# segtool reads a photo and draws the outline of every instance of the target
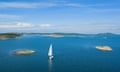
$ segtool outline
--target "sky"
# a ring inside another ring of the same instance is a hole
[[[105,33],[107,32],[120,34],[120,0],[0,0],[0,33],[9,32],[34,32],[38,33],[49,32],[56,32],[81,33],[90,34],[101,33]]]

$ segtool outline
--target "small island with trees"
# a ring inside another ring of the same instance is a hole
[[[96,46],[96,49],[103,51],[112,51],[112,48],[109,46]]]
[[[30,55],[35,53],[37,51],[33,50],[18,50],[17,52],[16,50],[14,54],[17,55]]]
[[[9,39],[18,38],[22,36],[22,34],[14,33],[1,33],[0,36],[0,40],[4,40]]]

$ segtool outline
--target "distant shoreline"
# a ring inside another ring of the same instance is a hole
[[[92,34],[87,34],[73,33],[0,33],[0,40],[4,40],[9,39],[18,38],[24,35],[34,35],[45,36],[57,38],[66,37],[64,36],[71,37],[89,37],[87,36],[92,37],[107,37],[119,35],[120,34],[106,33]]]

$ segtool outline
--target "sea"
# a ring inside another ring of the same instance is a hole
[[[59,37],[61,38],[45,36],[33,35],[27,35],[16,39],[0,40],[0,72],[120,72],[120,36],[116,35],[118,36],[98,37],[91,37],[87,36],[83,37]],[[14,55],[14,52],[17,50],[35,50],[36,52],[36,53],[29,55]],[[109,46],[113,49],[112,50],[111,52],[107,52],[98,50],[95,48],[97,46]],[[48,55],[48,50],[50,46],[51,43],[53,46],[53,54],[54,58],[53,60],[49,60]]]

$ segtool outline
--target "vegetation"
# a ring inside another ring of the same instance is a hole
[[[22,36],[22,34],[12,33],[4,33],[0,34],[0,39],[6,39],[17,38]]]
[[[37,51],[31,50],[18,50],[20,51],[16,51],[15,54],[16,55],[29,55],[35,53]]]
[[[18,38],[22,36],[23,35],[37,35],[44,36],[57,37],[57,38],[62,37],[77,37],[75,36],[80,37],[112,37],[118,34],[106,33],[92,34],[87,34],[73,33],[1,33],[0,35],[0,39],[4,40],[5,39]]]
[[[112,48],[109,46],[96,46],[96,49],[103,51],[112,51]]]
[[[74,36],[87,37],[85,36],[93,37],[97,37],[95,36],[99,37],[97,36],[102,37],[100,36],[104,37],[106,37],[110,36],[108,37],[113,36],[117,34],[108,33],[104,33],[94,34],[87,34],[73,33],[25,33],[23,34],[30,35],[38,35],[45,36],[58,37],[71,36],[69,37]]]

